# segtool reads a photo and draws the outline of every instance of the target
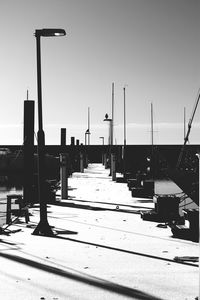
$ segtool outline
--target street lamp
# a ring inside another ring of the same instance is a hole
[[[45,134],[43,130],[42,109],[42,93],[41,70],[41,55],[40,38],[42,37],[63,36],[67,35],[64,29],[45,28],[46,29],[39,29],[35,30],[36,43],[37,59],[37,81],[38,103],[38,131],[37,135],[38,145],[38,198],[40,205],[40,220],[38,224],[33,233],[34,235],[53,236],[53,233],[47,219],[47,205],[45,197],[45,155],[44,151],[45,145]]]
[[[126,167],[125,155],[126,149],[126,84],[123,89],[124,99],[124,140],[123,155],[123,174],[125,177]]]
[[[91,134],[88,128],[85,133],[85,145],[87,145],[87,139],[88,141],[88,146],[90,144],[89,139],[90,134]],[[88,135],[88,140],[87,138]]]
[[[102,139],[102,145],[104,145],[104,136],[103,138],[102,136],[98,138]]]
[[[109,147],[109,154],[110,168],[110,172],[109,176],[111,176],[112,172],[111,158],[111,154],[113,142],[113,129],[112,131],[113,120],[111,117],[110,119],[107,113],[105,115],[104,121],[110,122],[109,123],[109,143],[108,141]]]
[[[108,117],[108,115],[106,112],[105,117],[103,121],[108,121],[109,123],[109,145],[112,145],[113,138],[112,137],[112,119]]]

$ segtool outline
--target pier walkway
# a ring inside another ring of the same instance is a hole
[[[109,176],[109,171],[99,164],[92,164],[82,173],[74,173],[69,179],[69,196],[67,200],[60,199],[59,191],[56,204],[48,206],[48,220],[55,233],[55,237],[47,237],[31,235],[39,219],[39,206],[35,205],[30,211],[31,215],[29,224],[24,223],[24,218],[20,218],[18,223],[9,227],[10,235],[0,235],[0,297],[5,300],[17,299],[28,300],[37,300],[41,299],[50,300],[93,300],[97,299],[118,300],[122,299],[153,300],[195,300],[199,292],[199,273],[198,262],[189,261],[181,262],[174,260],[175,257],[188,256],[192,258],[199,256],[199,244],[194,242],[173,238],[170,228],[161,228],[157,222],[143,221],[140,216],[140,211],[150,209],[154,206],[151,200],[132,198],[126,184],[113,182]]]

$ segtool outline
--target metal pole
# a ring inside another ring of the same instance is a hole
[[[111,146],[113,145],[113,141],[114,129],[114,83],[112,83],[112,111],[111,126]]]
[[[88,145],[90,145],[90,107],[88,107]]]
[[[154,177],[154,135],[153,120],[153,105],[151,102],[151,168],[150,166],[151,170],[151,174],[153,180]]]
[[[153,146],[154,141],[153,140],[153,105],[151,102],[151,145]]]
[[[40,39],[40,34],[38,34],[36,29],[36,38],[37,60],[37,77],[38,99],[38,125],[39,127],[37,135],[38,141],[38,195],[40,206],[40,220],[38,224],[33,233],[35,235],[53,236],[53,233],[47,219],[47,205],[45,197],[45,155],[44,151],[45,145],[45,134],[43,130],[42,113],[42,95],[41,72],[41,62]]]
[[[125,85],[123,89],[124,93],[124,141],[123,156],[123,174],[125,177],[126,169],[125,155],[126,141],[126,90]]]
[[[200,152],[198,153],[199,165],[199,175],[198,173],[199,177],[199,196],[200,194]],[[199,211],[199,220],[200,218],[200,209]],[[200,224],[199,226],[199,233],[200,231]],[[199,287],[199,293],[200,291],[200,285]]]
[[[125,87],[123,88],[124,92],[124,148],[126,145],[126,94]]]
[[[112,146],[112,120],[110,120],[109,123],[109,145]]]
[[[184,139],[185,141],[186,133],[186,109],[184,106]]]

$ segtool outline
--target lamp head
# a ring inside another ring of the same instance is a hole
[[[45,28],[43,29],[38,29],[35,31],[35,35],[36,37],[39,36],[47,37],[58,36],[65,36],[66,34],[65,30],[64,29],[54,28]]]
[[[112,119],[108,118],[109,117],[107,113],[106,112],[104,121],[110,121],[111,123]]]

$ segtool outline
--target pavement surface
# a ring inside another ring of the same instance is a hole
[[[61,199],[58,192],[56,205],[48,205],[48,221],[52,228],[54,233],[53,237],[40,236],[32,234],[39,221],[39,205],[35,205],[30,211],[30,222],[26,224],[23,216],[18,221],[7,229],[8,235],[0,234],[0,298],[6,300],[16,299],[25,300],[49,299],[54,300],[72,299],[76,300],[101,299],[116,300],[120,299],[185,300],[195,300],[199,293],[199,273],[198,262],[194,261],[199,255],[199,245],[195,242],[173,238],[170,227],[162,227],[156,222],[142,221],[140,211],[154,208],[153,200],[132,198],[126,184],[113,182],[109,176],[109,170],[105,170],[101,164],[92,164],[82,173],[75,173],[69,179],[69,195],[67,200]],[[189,257],[185,261],[181,262],[174,260],[175,257]]]

